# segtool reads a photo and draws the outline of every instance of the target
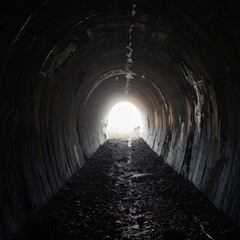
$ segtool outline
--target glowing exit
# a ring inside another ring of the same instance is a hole
[[[121,102],[117,104],[111,109],[111,110],[108,117],[108,134],[109,138],[128,137],[132,138],[135,137],[139,137],[141,120],[141,116],[138,110],[134,105],[129,102]]]

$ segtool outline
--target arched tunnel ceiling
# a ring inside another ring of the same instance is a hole
[[[191,181],[218,207],[235,221],[239,223],[239,150],[239,38],[239,16],[236,4],[225,1],[147,1],[143,0],[127,1],[109,1],[103,1],[33,2],[29,4],[15,1],[8,4],[1,18],[2,33],[1,46],[2,51],[1,80],[1,145],[2,163],[1,169],[3,179],[1,189],[17,189],[14,194],[3,190],[0,201],[7,206],[4,215],[9,214],[10,224],[1,223],[8,233],[13,231],[50,199],[70,176],[78,170],[89,156],[106,140],[106,130],[103,122],[112,106],[119,101],[126,100],[130,101],[138,107],[144,117],[143,138],[156,153],[162,156],[169,165]],[[13,199],[14,212],[8,213],[9,204],[8,199]],[[8,174],[11,168],[13,173]]]

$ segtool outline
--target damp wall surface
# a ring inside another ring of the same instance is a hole
[[[18,229],[45,204],[84,163],[107,138],[105,119],[112,106],[120,101],[129,101],[136,105],[143,117],[142,137],[155,152],[163,157],[166,162],[190,181],[220,209],[236,223],[240,224],[240,160],[239,145],[240,129],[239,104],[240,100],[239,77],[239,10],[234,2],[220,1],[160,1],[92,1],[69,1],[64,3],[35,1],[30,4],[18,1],[12,1],[5,6],[1,14],[0,127],[0,239],[9,239],[11,234]]]

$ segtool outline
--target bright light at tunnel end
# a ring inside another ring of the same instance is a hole
[[[109,114],[107,118],[108,127],[107,125],[108,138],[133,138],[140,137],[141,123],[141,115],[139,111],[136,106],[129,102],[120,102],[113,106],[109,113]]]

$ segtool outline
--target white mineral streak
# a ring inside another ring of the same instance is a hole
[[[96,81],[90,91],[89,91],[85,100],[85,107],[89,98],[97,87],[104,81],[108,80],[110,78],[115,78],[115,80],[118,80],[120,75],[122,75],[126,77],[127,81],[126,85],[129,84],[130,79],[133,79],[136,74],[134,73],[130,70],[116,69],[117,70],[110,71],[100,76]]]
[[[205,82],[204,81],[202,78],[200,81],[196,80],[196,77],[195,77],[193,72],[183,63],[183,68],[180,64],[179,67],[180,69],[184,75],[186,79],[195,91],[196,95],[196,101],[194,101],[195,109],[195,121],[199,134],[201,131],[201,119],[203,114],[202,111],[202,107],[204,103],[204,96],[202,95],[202,91],[201,84]]]
[[[130,82],[134,77],[132,76],[136,75],[132,72],[131,68],[133,64],[133,57],[132,59],[133,49],[131,48],[132,44],[132,34],[134,27],[134,23],[132,23],[129,27],[128,31],[129,35],[129,43],[126,47],[129,51],[130,52],[125,55],[127,56],[125,68],[126,73],[125,76],[126,80],[127,80],[125,88],[125,93],[128,93],[129,89]],[[131,18],[132,16],[132,22],[135,22],[133,21],[136,14],[136,9],[135,11],[136,5],[137,4],[133,4],[132,9],[132,13]]]
[[[85,18],[76,24],[75,26],[81,25],[82,23],[100,14],[97,13],[95,14],[94,14]]]
[[[153,85],[156,89],[161,97],[164,104],[166,111],[168,108],[166,102],[166,100],[163,95],[161,91],[156,85],[156,84],[152,82]]]

